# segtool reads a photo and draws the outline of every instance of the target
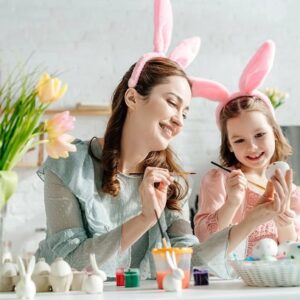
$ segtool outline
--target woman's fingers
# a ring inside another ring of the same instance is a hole
[[[166,169],[159,168],[147,167],[145,171],[144,178],[145,181],[150,184],[153,185],[156,183],[163,183],[163,184],[168,186],[169,185],[174,181],[174,179],[170,174],[168,170]],[[156,185],[159,189],[160,185],[161,184],[157,184],[159,185]]]

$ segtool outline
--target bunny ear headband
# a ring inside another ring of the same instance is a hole
[[[134,88],[137,84],[141,73],[146,63],[150,60],[156,57],[166,57],[170,59],[180,65],[183,69],[187,67],[194,59],[199,51],[200,45],[200,37],[194,37],[183,40],[169,55],[166,55],[171,40],[172,32],[173,20],[172,9],[171,5],[170,0],[154,0],[154,47],[153,52],[150,52],[143,55],[136,64],[133,71],[131,76],[128,82],[128,86]]]
[[[216,110],[216,121],[219,128],[220,128],[220,113],[223,107],[232,100],[241,96],[257,96],[264,102],[275,118],[275,115],[273,107],[268,97],[257,90],[263,83],[270,71],[273,65],[275,50],[275,45],[273,41],[269,40],[264,42],[251,59],[241,75],[239,83],[239,91],[231,94],[225,86],[217,82],[205,79],[195,78],[193,80],[192,92],[194,96],[198,96],[219,102],[219,104]]]

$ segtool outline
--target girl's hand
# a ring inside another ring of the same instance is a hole
[[[290,199],[292,190],[293,176],[292,170],[287,170],[285,176],[278,170],[277,169],[274,175],[271,179],[273,183],[277,193],[279,197],[284,203],[284,212],[280,215],[275,218],[275,222],[277,226],[282,227],[289,226],[287,225],[293,224],[294,220],[295,214],[290,208]]]
[[[226,201],[230,204],[236,206],[240,206],[241,204],[244,200],[247,187],[248,184],[247,179],[241,170],[234,170],[229,173],[229,174],[226,180],[225,189],[226,189],[227,197]]]
[[[279,196],[274,192],[275,190],[273,182],[269,181],[266,188],[265,193],[261,197],[259,201],[256,206],[252,209],[246,217],[247,220],[256,227],[273,219],[283,213],[285,208],[285,202],[280,200]]]
[[[155,209],[159,218],[165,207],[167,199],[167,192],[169,185],[173,183],[174,178],[170,175],[168,170],[160,168],[154,167],[147,167],[144,173],[144,176],[141,184],[139,190],[141,196],[142,204],[142,214],[148,221],[152,222],[156,222],[156,217],[154,211]]]
[[[290,210],[290,200],[292,188],[293,178],[293,174],[291,169],[287,171],[286,172],[285,177],[280,170],[276,170],[274,176],[272,176],[271,180],[274,186],[275,192],[279,197],[280,199],[284,204],[285,211],[286,210]]]
[[[287,170],[285,178],[280,171],[276,170],[275,174],[268,183],[265,191],[256,207],[251,211],[252,216],[256,217],[257,226],[269,221],[273,219],[281,224],[288,222],[290,222],[292,217],[293,217],[293,213],[290,209],[290,197],[292,186],[292,170]]]

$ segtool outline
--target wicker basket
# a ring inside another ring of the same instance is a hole
[[[252,286],[265,287],[296,286],[300,286],[300,262],[295,262],[295,260],[286,259],[288,260],[272,261],[247,261],[235,260],[230,262],[236,272],[242,279],[247,285]]]

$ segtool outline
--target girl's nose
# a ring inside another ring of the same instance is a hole
[[[249,143],[249,145],[248,145],[250,149],[257,149],[258,147],[255,141],[254,140],[250,140]]]

